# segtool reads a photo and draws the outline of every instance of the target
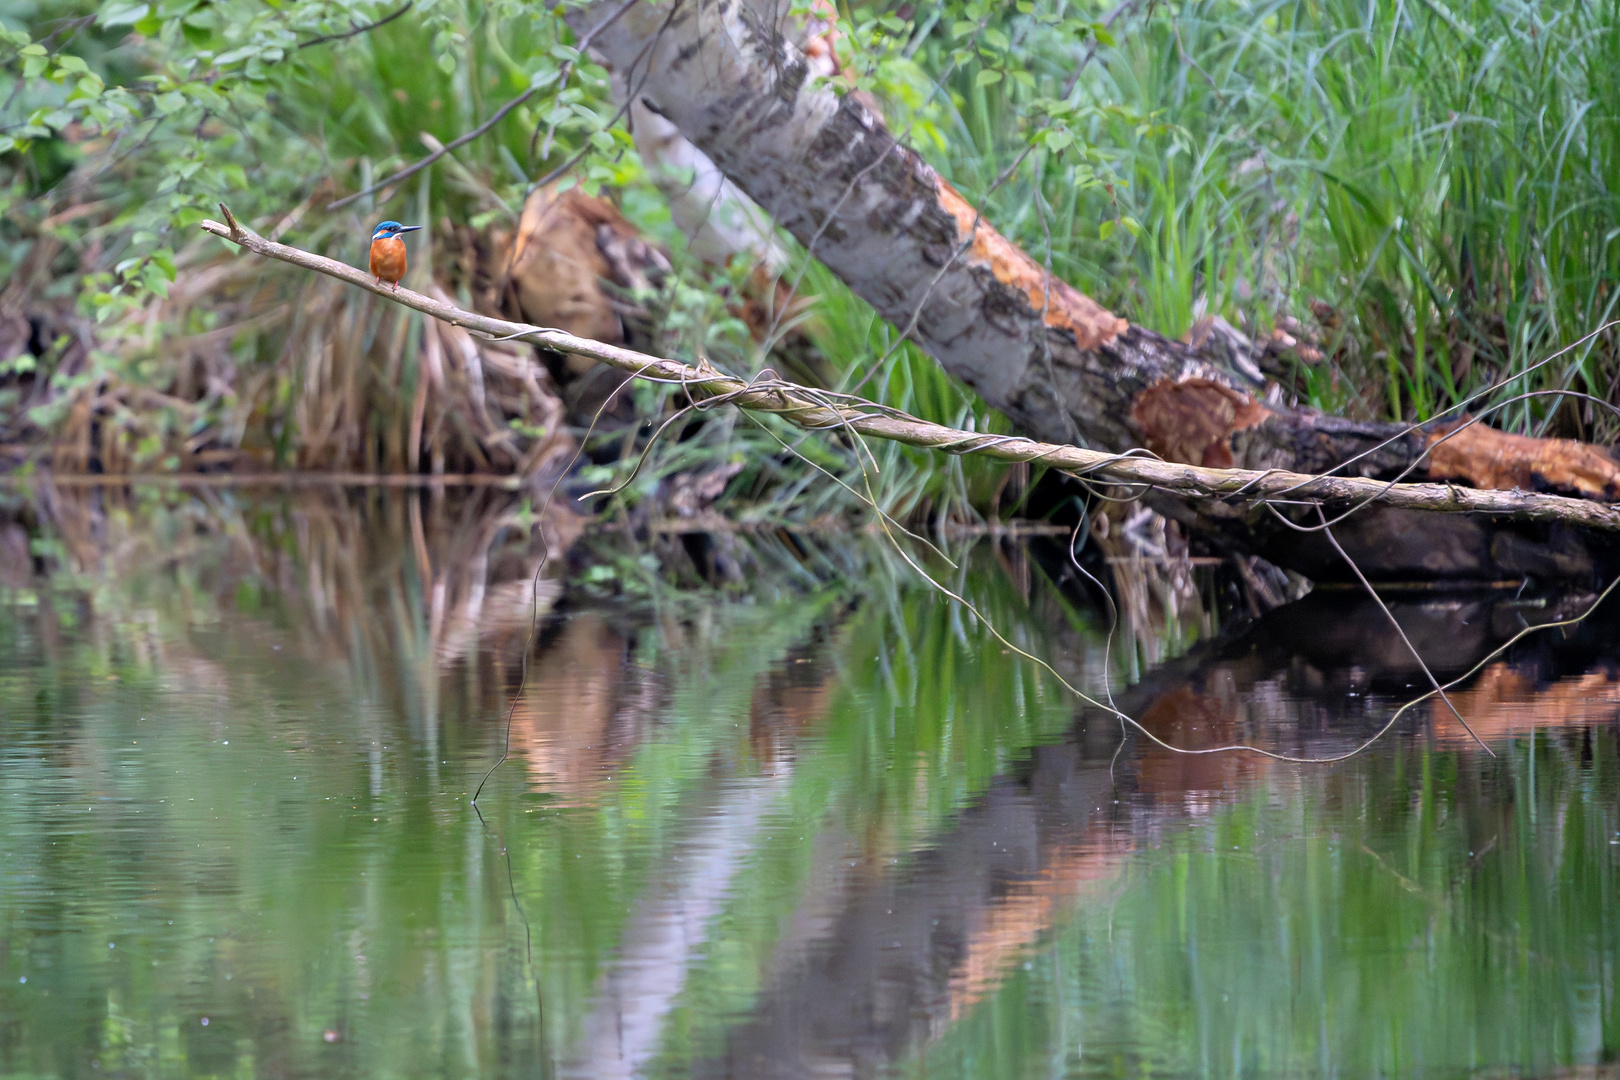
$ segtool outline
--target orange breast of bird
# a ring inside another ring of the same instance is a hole
[[[369,261],[370,273],[384,281],[395,285],[404,277],[407,265],[406,244],[401,238],[396,236],[377,239],[371,243]]]

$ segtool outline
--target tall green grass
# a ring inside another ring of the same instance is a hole
[[[1037,154],[989,199],[988,216],[1033,251],[1045,252],[1035,193],[1049,206],[1053,264],[1061,274],[1137,320],[1174,337],[1207,311],[1260,334],[1290,316],[1313,328],[1312,300],[1335,312],[1318,330],[1331,362],[1298,372],[1304,400],[1325,409],[1424,419],[1485,384],[1512,376],[1620,312],[1620,4],[1602,3],[1234,2],[1201,0],[1181,5],[1132,5],[1078,79],[1086,154]],[[1070,76],[1085,44],[1011,16],[1014,50],[1025,49],[1035,85],[1005,79],[984,88],[970,64],[951,83],[948,170],[965,190],[982,192],[1020,150],[1031,125],[1027,104]],[[1512,389],[1573,388],[1614,401],[1620,341],[1612,331]],[[1513,406],[1502,419],[1519,430],[1543,431],[1557,415],[1561,432],[1607,441],[1620,427],[1603,409],[1538,400]],[[947,43],[938,35],[927,47],[937,58]]]

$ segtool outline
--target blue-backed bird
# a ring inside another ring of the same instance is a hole
[[[378,283],[387,282],[397,290],[398,284],[405,274],[407,266],[407,254],[405,242],[401,238],[401,234],[419,230],[422,226],[408,226],[389,220],[377,225],[372,235],[369,256],[369,270],[378,279]]]

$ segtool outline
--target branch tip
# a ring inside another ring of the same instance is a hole
[[[244,231],[226,204],[221,201],[218,205],[230,230],[230,238],[238,242]]]

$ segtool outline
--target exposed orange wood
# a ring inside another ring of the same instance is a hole
[[[961,243],[972,237],[972,247],[964,258],[971,264],[977,263],[991,270],[997,281],[1021,291],[1035,310],[1045,309],[1045,321],[1048,326],[1072,332],[1080,348],[1089,350],[1105,344],[1129,328],[1128,320],[1115,315],[1062,280],[1050,275],[1033,258],[998,232],[945,179],[939,178],[938,185],[941,205],[957,220]]]
[[[1552,490],[1578,493],[1589,498],[1608,500],[1620,499],[1620,464],[1610,452],[1597,446],[1564,439],[1540,439],[1506,433],[1476,423],[1441,441],[1465,420],[1429,433],[1431,447],[1429,471],[1430,478],[1463,480],[1479,488],[1506,490],[1517,488],[1525,491]]]

